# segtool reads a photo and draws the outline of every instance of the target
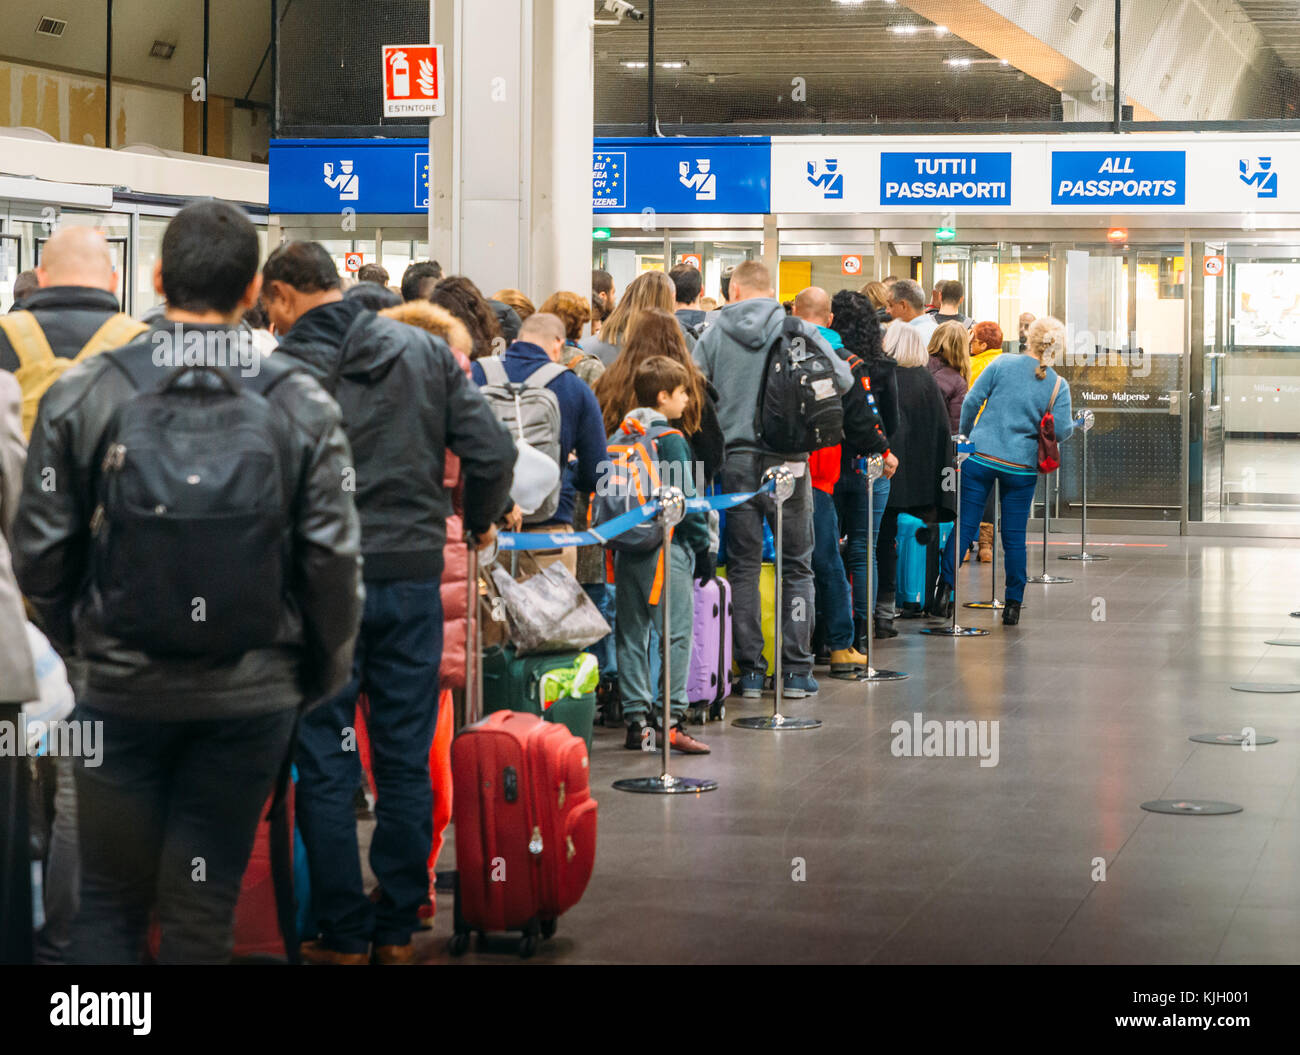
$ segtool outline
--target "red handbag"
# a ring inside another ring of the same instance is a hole
[[[1037,439],[1038,443],[1038,469],[1040,473],[1050,473],[1060,467],[1060,453],[1052,410],[1063,379],[1058,375],[1048,406],[1039,422]]]

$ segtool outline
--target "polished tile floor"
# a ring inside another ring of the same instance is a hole
[[[534,961],[563,963],[1300,963],[1300,695],[1253,695],[1230,691],[1231,681],[1300,681],[1300,648],[1265,645],[1267,638],[1300,636],[1300,545],[1277,540],[1134,539],[1143,546],[1104,548],[1111,560],[1090,565],[1052,560],[1053,573],[1074,576],[1072,585],[1029,586],[1021,626],[1004,629],[989,612],[963,611],[962,622],[991,629],[989,637],[954,640],[918,635],[921,622],[901,622],[902,635],[878,649],[877,664],[911,672],[908,681],[867,686],[823,679],[817,699],[789,703],[787,712],[822,718],[820,730],[774,734],[713,724],[700,734],[714,749],[709,757],[672,759],[676,774],[714,777],[721,790],[697,797],[640,797],[611,790],[614,778],[658,772],[658,760],[624,751],[619,732],[598,729],[591,767],[601,815],[596,870],[587,892]],[[921,718],[998,721],[998,765],[982,768],[975,757],[895,757],[891,722]],[[1181,797],[1229,800],[1245,808],[1231,817],[1160,816],[1139,809],[1144,800]],[[1253,751],[1188,742],[1192,733],[1241,731],[1247,725],[1280,741]],[[445,962],[452,903],[440,896],[435,929],[419,938],[427,962]],[[988,566],[967,570],[967,596],[987,593]],[[465,962],[516,962],[510,947],[468,954]],[[733,700],[727,719],[770,706]]]

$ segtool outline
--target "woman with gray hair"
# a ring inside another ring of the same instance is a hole
[[[1023,356],[1000,355],[983,370],[971,388],[962,407],[961,428],[976,448],[962,470],[962,519],[957,551],[964,556],[978,533],[982,510],[995,482],[999,486],[1002,542],[1005,554],[1006,590],[1003,625],[1017,625],[1027,576],[1026,530],[1038,478],[1038,433],[1044,413],[1052,412],[1057,440],[1068,439],[1073,427],[1069,385],[1050,366],[1064,354],[1066,337],[1063,324],[1049,316],[1034,321],[1028,328]],[[950,611],[955,555],[951,538],[944,552],[942,575],[934,607]]]
[[[922,333],[906,322],[897,320],[886,329],[884,344],[886,353],[898,363],[895,375],[899,410],[898,436],[890,434],[891,449],[900,463],[891,481],[889,498],[879,533],[877,563],[879,578],[876,611],[876,637],[896,637],[893,622],[898,613],[895,606],[897,517],[906,512],[931,525],[953,518],[954,493],[944,491],[944,470],[952,465],[950,427],[943,396],[928,367],[929,355]]]

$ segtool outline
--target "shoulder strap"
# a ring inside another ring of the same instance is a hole
[[[82,347],[74,360],[78,362],[107,350],[127,344],[149,328],[146,324],[138,321],[125,313],[117,312],[107,318]]]
[[[509,379],[502,361],[499,357],[485,357],[477,361],[484,374],[487,384],[494,386],[505,386],[509,384]]]
[[[20,368],[30,366],[40,362],[47,362],[56,358],[43,330],[33,313],[27,310],[18,310],[0,317],[0,329],[6,334],[20,363]]]
[[[569,368],[564,364],[552,361],[540,366],[523,381],[524,386],[530,388],[545,388],[553,381],[564,374]]]
[[[1048,405],[1043,414],[1051,413],[1058,395],[1062,381],[1062,377],[1058,373],[1056,380]]]

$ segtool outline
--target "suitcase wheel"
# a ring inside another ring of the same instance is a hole
[[[541,937],[544,939],[549,939],[553,937],[556,932],[557,926],[557,922],[554,918],[547,920],[542,920],[540,925]]]
[[[531,957],[536,951],[539,941],[538,937],[533,934],[525,934],[520,940],[518,948],[518,954],[521,959],[526,959]]]
[[[725,714],[726,710],[724,701],[718,701],[711,705],[709,709],[709,716],[710,720],[720,721],[725,719]]]

